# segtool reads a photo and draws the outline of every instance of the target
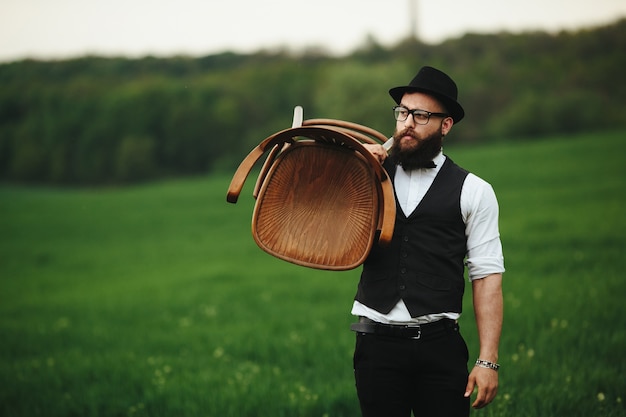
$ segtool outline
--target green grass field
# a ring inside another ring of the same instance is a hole
[[[252,177],[236,206],[225,202],[229,176],[174,181],[121,189],[55,189],[0,186],[0,416],[308,416],[359,416],[351,365],[354,336],[349,330],[350,309],[360,271],[330,272],[302,268],[274,259],[256,247],[250,233]],[[549,138],[541,141],[445,149],[455,161],[491,182],[499,196],[505,261],[505,319],[500,352],[500,393],[492,405],[472,416],[626,416],[626,332],[624,263],[626,259],[626,132]],[[474,358],[478,349],[468,286],[461,326]]]

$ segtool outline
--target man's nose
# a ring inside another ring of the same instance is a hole
[[[405,126],[411,127],[415,127],[416,123],[415,122],[414,117],[412,113],[409,113],[408,117],[407,118],[404,122]]]

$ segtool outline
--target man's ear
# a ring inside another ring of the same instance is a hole
[[[448,117],[443,120],[441,129],[443,137],[444,136],[446,136],[448,134],[452,127],[454,123],[452,117]]]

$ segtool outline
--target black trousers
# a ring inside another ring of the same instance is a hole
[[[467,362],[468,358],[467,346],[459,332],[458,325],[416,340],[412,339],[366,333],[357,333],[356,345],[354,355],[354,368],[357,392],[363,417],[409,417],[412,411],[415,417],[469,417],[470,399],[464,397],[468,376]]]

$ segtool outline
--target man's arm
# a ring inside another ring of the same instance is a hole
[[[480,279],[472,280],[473,294],[473,301],[480,346],[479,358],[497,364],[498,356],[498,350],[503,318],[502,274],[492,274]],[[465,396],[469,397],[477,385],[478,387],[477,397],[472,406],[476,408],[482,408],[489,404],[496,396],[498,385],[498,375],[496,370],[475,366],[469,376]]]

